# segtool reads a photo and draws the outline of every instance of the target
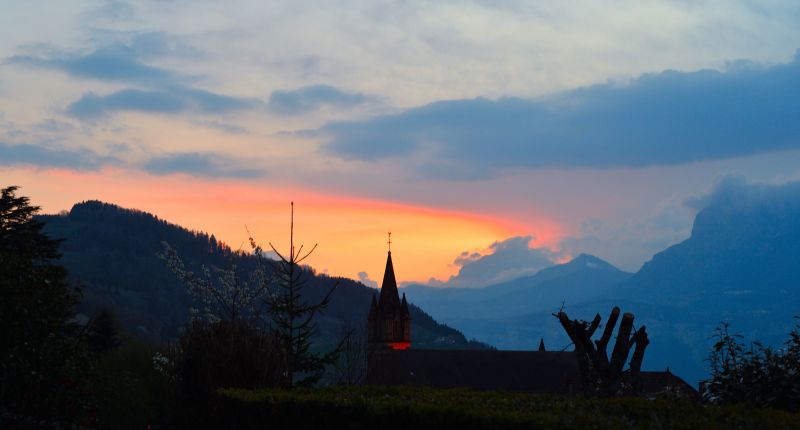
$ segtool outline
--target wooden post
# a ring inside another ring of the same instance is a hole
[[[636,346],[631,359],[630,368],[632,375],[638,375],[643,359],[644,353],[649,341],[646,331],[646,327],[642,326],[637,330],[632,339],[632,343],[635,343]]]
[[[602,352],[605,357],[607,362],[607,345],[610,339],[620,313],[620,308],[615,306],[612,310],[603,332],[603,334],[600,340],[595,342],[599,351],[603,351]]]
[[[620,311],[619,307],[613,307],[606,326],[600,339],[593,342],[591,338],[601,323],[601,316],[597,313],[591,323],[579,319],[571,320],[563,310],[555,315],[575,347],[584,384],[589,392],[600,393],[614,395],[625,391],[623,384],[623,370],[628,356],[635,343],[635,349],[630,363],[631,381],[634,388],[639,388],[638,378],[646,347],[649,343],[644,325],[632,335],[634,317],[632,313],[623,313],[610,361],[607,352],[607,347],[619,317]]]
[[[590,339],[592,337],[597,328],[598,328],[602,318],[601,317],[598,312],[598,314],[596,314],[590,326],[589,327],[587,334]]]
[[[626,312],[622,318],[610,362],[610,376],[614,379],[622,372],[629,350],[630,337],[634,318],[633,314]]]

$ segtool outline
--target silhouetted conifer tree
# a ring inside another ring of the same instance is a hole
[[[264,301],[268,307],[273,330],[282,344],[284,361],[284,386],[288,388],[312,385],[320,379],[326,366],[334,362],[341,347],[341,343],[331,352],[324,354],[318,354],[311,351],[311,339],[315,332],[317,325],[314,318],[330,304],[331,296],[338,285],[338,281],[330,288],[322,299],[315,303],[308,303],[307,298],[303,296],[303,291],[312,272],[300,266],[316,249],[316,244],[307,252],[303,254],[303,244],[296,248],[293,240],[294,226],[292,202],[290,229],[290,245],[288,253],[282,254],[269,242],[270,247],[280,259],[275,268],[275,277],[264,281],[269,283]],[[263,249],[250,236],[250,242],[255,254],[264,262]]]
[[[102,354],[110,351],[116,348],[120,345],[119,328],[119,324],[114,313],[111,309],[104,307],[89,323],[88,342],[89,350],[96,354]]]
[[[66,270],[54,261],[60,258],[59,241],[51,239],[41,232],[44,224],[34,218],[40,207],[31,205],[28,198],[15,195],[18,187],[11,186],[0,190],[0,428],[13,428],[21,426],[71,427],[81,418],[82,406],[77,380],[82,360],[81,344],[76,339],[77,327],[72,323],[77,296],[68,283]]]

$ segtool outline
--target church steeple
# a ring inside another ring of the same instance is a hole
[[[391,252],[389,250],[380,294],[379,305],[380,307],[391,306],[395,306],[400,304],[400,300],[391,256]]]
[[[391,250],[389,250],[379,297],[376,304],[374,295],[368,316],[369,324],[369,344],[372,349],[406,349],[410,347],[410,315],[407,301],[404,293],[402,302],[400,298],[391,255]],[[391,233],[389,233],[389,246],[391,246]]]

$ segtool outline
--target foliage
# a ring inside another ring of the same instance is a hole
[[[736,406],[706,406],[674,400],[649,400],[641,398],[590,398],[496,392],[482,392],[459,389],[446,390],[412,387],[369,387],[358,387],[284,391],[271,389],[253,390],[231,389],[221,391],[220,410],[228,427],[249,428],[283,427],[302,428],[325,428],[336,422],[336,428],[370,428],[393,429],[424,428],[454,429],[513,428],[562,429],[713,429],[799,428],[800,416],[777,411]]]
[[[267,332],[262,331],[241,320],[223,320],[215,322],[194,321],[174,348],[166,356],[156,355],[152,363],[177,384],[179,397],[184,410],[184,419],[191,420],[191,415],[193,410],[211,407],[215,390],[226,387],[240,387],[249,388],[278,386],[282,380],[282,365],[284,361],[278,340]]]
[[[118,347],[121,342],[119,334],[119,324],[113,311],[109,307],[104,307],[96,316],[91,319],[88,325],[87,341],[89,350],[95,354],[103,354],[111,351]]]
[[[776,350],[753,341],[748,348],[741,340],[742,336],[730,333],[729,324],[724,323],[716,329],[715,343],[708,359],[711,369],[711,378],[703,383],[703,397],[708,403],[719,404],[746,403],[757,406],[770,407],[792,411],[800,411],[800,326],[796,326],[790,333],[790,338],[784,343],[784,348]]]
[[[196,303],[199,303],[202,309],[189,308],[194,319],[203,319],[209,322],[214,322],[224,320],[247,320],[253,323],[258,322],[264,310],[260,305],[269,285],[261,265],[254,270],[244,280],[235,262],[230,262],[227,268],[201,265],[201,273],[197,275],[186,267],[178,252],[167,243],[163,242],[164,250],[158,255],[182,283]]]
[[[199,273],[202,265],[225,267],[232,261],[240,268],[247,270],[255,266],[255,261],[242,253],[234,251],[211,235],[178,227],[150,214],[97,201],[87,201],[75,205],[67,215],[40,215],[35,218],[45,223],[45,232],[49,235],[66,239],[61,245],[62,263],[70,271],[70,277],[81,281],[83,297],[77,311],[92,316],[111,303],[123,330],[146,342],[175,341],[188,320],[188,309],[191,304],[187,290],[157,255],[163,248],[162,242],[168,242],[181,256],[189,269]]]
[[[17,186],[0,190],[0,298],[0,387],[0,423],[59,426],[74,424],[86,417],[88,406],[77,379],[82,375],[86,354],[76,326],[72,322],[77,295],[68,284],[66,269],[55,262],[59,257],[59,241],[51,239],[42,233],[43,224],[34,218],[40,207],[31,205],[28,198],[16,195]]]
[[[270,243],[271,250],[281,259],[275,267],[275,281],[262,279],[268,287],[263,300],[268,307],[271,329],[281,344],[284,360],[284,387],[307,386],[315,384],[322,376],[326,366],[332,364],[336,360],[341,344],[328,353],[319,354],[311,351],[312,339],[317,329],[318,324],[315,318],[329,306],[332,295],[338,285],[337,281],[319,301],[311,301],[305,292],[309,279],[314,273],[300,266],[316,249],[316,244],[303,255],[303,244],[295,249],[294,238],[294,207],[292,202],[290,232],[290,245],[288,253],[282,254]],[[251,236],[250,242],[255,254],[263,264],[265,257],[262,249]]]
[[[128,340],[115,349],[108,351],[97,358],[92,374],[88,382],[91,393],[97,400],[97,420],[99,428],[118,429],[142,429],[154,424],[166,424],[176,405],[174,385],[168,376],[154,368],[152,358],[156,350],[136,340]]]

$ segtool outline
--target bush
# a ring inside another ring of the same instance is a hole
[[[216,389],[234,387],[252,388],[277,386],[281,380],[280,370],[284,366],[280,346],[275,338],[242,321],[234,320],[224,320],[213,323],[196,321],[192,323],[170,354],[171,372],[178,385],[179,395],[187,414],[199,408],[213,407]]]
[[[97,420],[99,428],[118,429],[143,429],[158,423],[166,423],[175,405],[175,397],[174,388],[167,376],[157,371],[153,364],[154,349],[134,340],[130,340],[113,350],[97,357],[92,378],[89,382],[91,394],[97,399]]]
[[[704,406],[685,401],[649,400],[641,398],[591,398],[495,392],[482,392],[459,389],[441,389],[402,387],[351,387],[347,388],[288,390],[265,389],[257,390],[229,389],[220,391],[219,411],[206,423],[210,426],[233,428],[331,428],[370,428],[391,429],[428,428],[465,430],[489,428],[504,429],[531,428],[542,429],[699,429],[800,428],[800,416],[783,412],[734,406]]]
[[[715,336],[717,340],[708,359],[711,367],[711,378],[703,383],[703,396],[706,401],[713,404],[727,404],[744,403],[754,406],[769,407],[791,411],[800,411],[800,328],[795,328],[790,334],[790,339],[784,344],[784,348],[776,350],[753,341],[748,347],[740,341],[742,336],[730,333],[728,324],[723,324],[718,328]]]

